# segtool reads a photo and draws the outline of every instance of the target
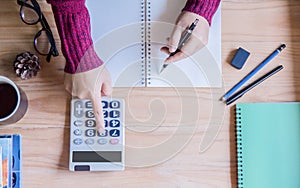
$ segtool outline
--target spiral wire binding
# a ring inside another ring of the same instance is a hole
[[[242,123],[241,108],[240,108],[237,106],[235,110],[236,117],[235,121],[236,125],[236,140],[237,146],[236,144],[237,150],[237,174],[238,188],[243,188],[243,165],[242,148]]]
[[[146,87],[151,84],[151,0],[141,0],[141,76],[142,78],[140,83]]]
[[[146,8],[146,27],[146,47],[145,45],[146,53],[146,70],[145,75],[146,73],[146,86],[151,84],[151,0],[146,0],[147,5]]]
[[[146,54],[145,50],[147,46],[146,45],[145,28],[145,12],[147,11],[146,8],[145,4],[145,0],[141,0],[141,16],[140,14],[141,22],[141,55],[141,85],[145,85],[146,81],[145,71],[146,69],[146,64],[145,62],[146,58]]]

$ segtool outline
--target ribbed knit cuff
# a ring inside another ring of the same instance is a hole
[[[87,0],[47,0],[47,2],[51,4],[53,12],[59,12],[70,13],[74,13],[82,11],[85,7],[85,1]]]
[[[218,8],[219,5],[221,0],[188,0],[184,8],[183,7],[183,11],[187,11],[195,13],[203,17],[208,21],[209,25],[211,25],[212,18]]]
[[[97,55],[94,49],[91,34],[90,17],[87,9],[85,5],[85,0],[46,0],[51,4],[57,27],[60,37],[62,46],[62,52],[65,56],[66,60],[65,72],[73,74],[86,71],[91,70],[103,64],[103,62]]]

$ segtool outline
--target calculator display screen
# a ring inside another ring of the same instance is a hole
[[[122,152],[120,151],[73,151],[73,162],[122,162]]]

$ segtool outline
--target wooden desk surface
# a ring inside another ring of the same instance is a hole
[[[22,81],[13,74],[12,63],[17,54],[27,50],[34,52],[32,41],[36,32],[40,29],[40,25],[30,26],[22,23],[19,17],[18,6],[14,0],[2,0],[0,8],[0,74],[9,77],[24,89],[29,99],[29,108],[24,118],[18,123],[0,128],[1,134],[10,133],[18,133],[23,135],[23,184],[25,188],[82,187],[200,187],[236,187],[236,162],[233,106],[228,107],[216,102],[216,97],[220,97],[223,93],[253,68],[282,43],[287,43],[287,49],[262,70],[259,75],[263,74],[279,64],[284,64],[284,70],[243,97],[239,102],[259,102],[300,101],[300,66],[298,62],[300,58],[300,0],[254,0],[250,1],[242,0],[224,0],[222,6],[222,53],[224,88],[218,89],[177,90],[171,89],[115,89],[113,97],[125,97],[127,106],[126,127],[127,162],[130,166],[123,172],[68,172],[69,142],[69,105],[71,97],[64,91],[63,80],[63,70],[65,59],[61,56],[56,58],[48,65],[43,57],[42,70],[36,78],[26,81]],[[243,47],[252,53],[244,69],[239,71],[233,68],[229,64],[234,52],[239,47]],[[39,0],[42,8],[55,34],[55,38],[60,46],[58,35],[55,26],[50,7],[44,0]],[[165,117],[161,126],[156,126],[152,123],[158,123],[162,120],[157,112],[165,112]],[[155,147],[156,152],[144,154],[144,148]],[[136,167],[135,160],[139,162],[140,167]],[[165,145],[169,141],[175,144]],[[149,120],[152,112],[154,118]]]

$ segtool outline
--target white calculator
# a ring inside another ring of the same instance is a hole
[[[125,158],[124,147],[125,143],[124,124],[124,102],[122,99],[108,98],[102,98],[102,104],[105,123],[105,132],[99,133],[96,129],[96,124],[92,107],[92,103],[90,100],[80,99],[72,99],[71,101],[70,144],[69,171],[119,171],[124,170],[124,162]]]

